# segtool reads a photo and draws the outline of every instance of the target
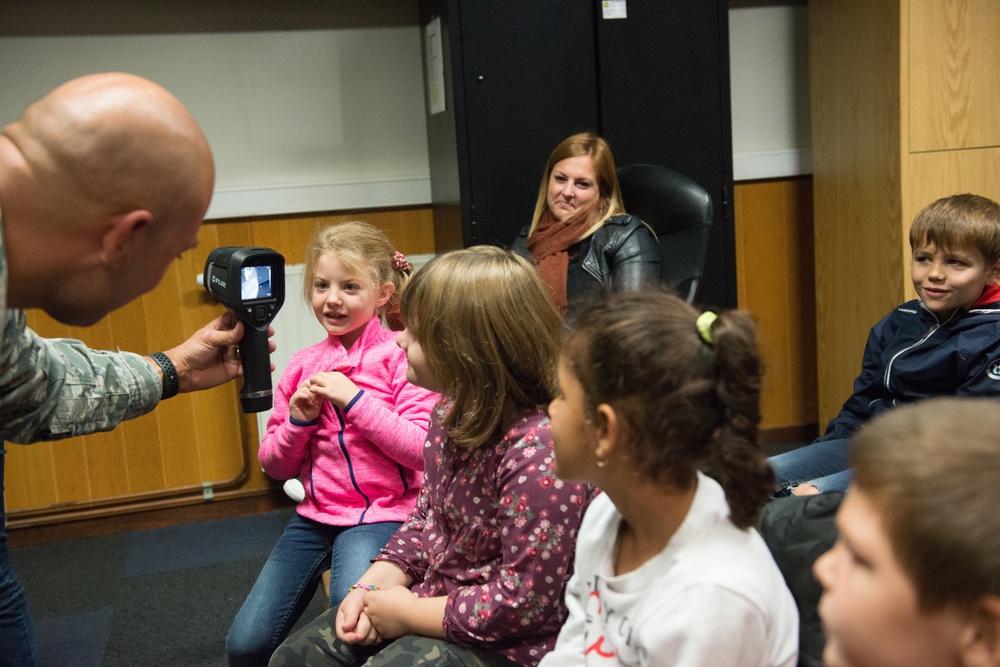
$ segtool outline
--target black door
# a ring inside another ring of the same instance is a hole
[[[726,2],[708,0],[628,1],[626,20],[596,18],[601,108],[601,133],[610,143],[618,165],[649,163],[665,166],[685,174],[703,186],[712,196],[715,216],[706,259],[705,274],[698,293],[697,301],[729,307],[736,307],[735,258],[732,218],[732,161],[728,53],[728,18]]]
[[[587,3],[575,0],[480,0],[468,1],[422,2],[420,15],[424,26],[432,15],[441,16],[447,36],[451,70],[445,73],[446,85],[454,87],[448,94],[449,111],[428,116],[432,187],[460,191],[460,202],[450,201],[446,205],[461,207],[461,245],[488,244],[509,245],[521,227],[530,222],[545,161],[557,143],[574,132],[599,129],[594,15]],[[437,228],[439,208],[435,207],[437,250],[454,248],[458,239]],[[458,158],[458,172],[449,174],[446,156],[442,162],[442,151]],[[435,203],[446,204],[445,199],[435,196]],[[443,179],[452,186],[434,182]],[[450,213],[440,211],[447,220]]]

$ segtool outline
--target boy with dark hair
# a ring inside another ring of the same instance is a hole
[[[840,536],[833,548],[818,559],[813,569],[824,591],[818,607],[827,636],[824,658],[827,667],[979,666],[1000,664],[1000,514],[996,509],[1000,502],[1000,413],[994,400],[982,398],[937,398],[884,414],[854,437],[850,458],[855,477],[836,518]]]

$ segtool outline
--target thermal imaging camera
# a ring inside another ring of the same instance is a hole
[[[284,256],[269,248],[233,246],[212,249],[206,261],[203,278],[206,290],[219,302],[231,310],[244,325],[244,335],[238,346],[243,369],[243,385],[240,392],[242,408],[245,413],[266,411],[272,407],[272,390],[268,328],[283,304],[285,291]]]

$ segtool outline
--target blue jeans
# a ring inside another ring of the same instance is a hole
[[[358,582],[401,523],[389,522],[344,526],[330,526],[294,514],[272,551],[257,580],[230,627],[226,640],[230,666],[266,665],[272,653],[288,634],[308,605],[319,584],[323,571],[331,569],[329,601],[331,608],[336,608],[351,586]]]
[[[777,495],[787,495],[793,487],[803,483],[815,486],[822,492],[833,491],[845,491],[850,484],[851,476],[848,457],[849,439],[837,439],[818,442],[769,458],[777,479]]]
[[[3,497],[4,461],[6,453],[0,440],[0,667],[33,667],[40,664],[37,643],[24,589],[11,568],[7,540],[5,507]]]

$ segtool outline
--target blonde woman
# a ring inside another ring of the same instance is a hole
[[[604,139],[592,133],[581,133],[569,137],[560,143],[551,154],[544,170],[532,223],[515,239],[512,249],[535,263],[556,304],[571,324],[579,307],[594,301],[603,292],[626,292],[658,284],[660,271],[657,241],[651,229],[637,217],[625,213],[611,149]]]

